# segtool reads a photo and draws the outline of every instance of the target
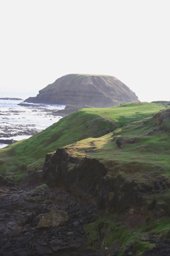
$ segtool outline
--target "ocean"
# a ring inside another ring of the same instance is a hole
[[[48,127],[62,118],[57,114],[57,110],[65,109],[63,108],[66,106],[56,105],[34,104],[18,105],[23,101],[19,100],[15,100],[9,99],[8,100],[0,99],[0,149],[6,146],[12,142],[12,140],[17,141],[21,140],[26,139]]]

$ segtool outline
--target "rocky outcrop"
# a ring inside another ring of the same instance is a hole
[[[66,149],[58,149],[56,153],[47,155],[44,167],[44,179],[49,186],[59,186],[63,187],[68,191],[76,195],[94,199],[99,208],[113,210],[119,212],[124,212],[133,208],[140,209],[144,207],[149,209],[152,202],[145,200],[146,196],[155,193],[160,193],[169,188],[170,182],[165,177],[158,174],[153,175],[153,169],[155,172],[155,167],[148,165],[144,165],[136,163],[125,163],[121,164],[114,162],[108,167],[97,159],[73,157],[68,153]],[[143,177],[136,178],[136,173],[140,173]]]
[[[166,110],[160,111],[160,112],[154,115],[153,120],[156,125],[155,129],[159,130],[157,131],[162,131],[169,132],[170,130],[170,109],[168,109]]]
[[[0,231],[1,235],[0,244],[0,255],[3,256],[35,256],[66,256],[70,255],[75,256],[99,256],[93,250],[89,250],[85,247],[86,237],[83,226],[84,225],[94,220],[96,213],[95,206],[91,203],[86,203],[75,200],[75,198],[63,190],[57,189],[51,189],[44,184],[43,184],[35,188],[30,189],[30,188],[7,187],[2,190],[0,185]]]
[[[57,227],[64,224],[68,221],[69,218],[67,212],[62,210],[51,209],[49,212],[42,214],[39,215],[39,221],[37,226],[38,228],[42,228]]]
[[[137,138],[129,138],[120,137],[116,138],[115,142],[118,148],[123,148],[125,145],[130,144],[134,144],[138,142],[140,140]]]
[[[86,75],[70,74],[72,75],[67,75],[57,79],[54,83],[49,85],[43,89],[39,91],[39,94],[35,97],[31,97],[25,100],[27,102],[37,103],[54,104],[58,104],[70,106],[83,107],[107,107],[120,104],[120,103],[131,102],[138,102],[137,96],[124,84],[120,81],[114,77],[110,76],[94,75]]]
[[[1,234],[0,245],[0,255],[5,256],[29,256],[33,255],[42,256],[103,256],[116,255],[120,254],[122,248],[124,248],[124,256],[137,255],[137,246],[134,244],[126,245],[117,243],[111,233],[112,245],[108,247],[104,244],[105,238],[115,229],[114,224],[110,223],[108,218],[113,215],[119,217],[119,224],[117,228],[124,226],[129,228],[133,231],[136,226],[141,225],[146,225],[150,218],[153,222],[154,216],[157,220],[163,216],[169,216],[170,212],[169,201],[165,203],[162,199],[158,202],[156,196],[165,193],[170,186],[168,179],[157,172],[154,167],[154,174],[151,166],[146,166],[136,163],[123,163],[120,166],[117,162],[109,163],[103,163],[96,159],[73,157],[67,149],[59,149],[54,153],[48,154],[46,158],[43,170],[36,175],[32,175],[20,187],[14,186],[1,177],[0,182],[0,230]],[[149,242],[153,242],[158,250],[154,249],[149,251],[150,254],[144,255],[166,255],[170,251],[169,240],[165,242],[159,238],[155,239],[146,235],[142,238]],[[97,247],[93,246],[89,248],[88,231],[93,235],[98,231]],[[142,178],[137,177],[143,172]],[[122,230],[117,229],[117,234]],[[93,228],[97,227],[97,231]],[[160,254],[156,251],[164,253]]]
[[[168,217],[170,213],[169,200],[165,200],[164,194],[169,193],[170,181],[167,177],[161,175],[161,170],[157,167],[152,165],[132,162],[128,163],[124,162],[101,162],[96,159],[76,157],[71,155],[71,152],[66,149],[59,149],[54,153],[47,155],[44,166],[44,180],[51,188],[59,187],[75,197],[77,199],[88,204],[93,202],[99,214],[97,218],[94,222],[87,224],[86,228],[89,239],[89,245],[99,250],[103,256],[118,255],[123,252],[124,256],[137,255],[140,251],[138,244],[149,246],[145,249],[146,253],[140,255],[165,255],[170,252],[169,240],[169,236],[165,244],[165,237],[155,236],[144,232],[136,243],[135,240],[128,244],[121,246],[121,242],[116,240],[115,236],[121,226],[125,228],[129,229],[133,232],[135,228],[148,225],[149,222],[153,224],[153,220],[157,220]],[[114,224],[114,218],[109,221],[110,216],[115,215],[118,220],[118,224]],[[106,242],[111,240],[114,241],[108,247],[104,246]],[[135,141],[128,141],[124,139],[123,143],[135,143]],[[118,225],[116,231],[115,225]]]

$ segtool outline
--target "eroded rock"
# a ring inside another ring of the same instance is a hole
[[[119,163],[113,162],[108,169],[105,164],[96,159],[74,157],[69,154],[66,149],[58,149],[56,153],[47,155],[44,167],[44,179],[49,186],[60,186],[78,196],[93,198],[99,207],[103,209],[111,209],[117,212],[124,212],[133,207],[139,209],[143,208],[148,209],[151,202],[146,201],[146,196],[155,193],[161,193],[167,190],[170,186],[170,181],[160,174],[160,168],[147,164],[133,163]],[[154,211],[154,207],[150,207],[150,209]]]
[[[86,249],[85,247],[86,239],[85,233],[83,228],[84,224],[94,220],[94,217],[96,213],[96,207],[91,203],[87,203],[76,200],[75,198],[65,191],[58,189],[54,189],[46,188],[44,184],[43,189],[38,186],[38,188],[30,189],[28,187],[24,189],[11,187],[7,190],[3,190],[0,195],[0,231],[1,235],[0,242],[0,255],[3,256],[30,256],[34,255],[39,256],[55,256],[56,254],[60,256],[72,255],[75,256],[94,255],[96,254],[85,253]],[[33,198],[36,200],[29,200]]]
[[[38,216],[39,220],[37,227],[38,228],[42,228],[57,227],[61,225],[62,225],[69,220],[69,217],[67,212],[65,211],[55,209],[51,209],[49,212],[42,214],[41,214]]]
[[[153,120],[155,122],[157,131],[160,130],[162,130],[168,132],[170,131],[170,109],[166,109],[166,110],[161,111],[158,113],[154,115]]]

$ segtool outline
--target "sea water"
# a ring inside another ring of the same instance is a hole
[[[22,101],[20,100],[8,100],[0,99],[0,137],[1,143],[0,144],[0,148],[7,146],[6,144],[2,143],[3,140],[14,140],[19,141],[28,138],[34,134],[41,131],[56,122],[60,120],[61,116],[57,115],[57,110],[64,109],[64,106],[58,105],[35,104],[27,104],[23,106],[19,105]]]

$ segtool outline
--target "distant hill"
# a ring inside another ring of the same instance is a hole
[[[116,78],[111,76],[95,75],[89,75],[69,74],[58,79],[53,83],[49,85],[43,89],[39,91],[39,94],[35,97],[31,97],[25,100],[27,102],[37,103],[54,104],[60,104],[69,106],[86,107],[109,107],[115,105],[119,105],[120,103],[133,102],[139,102],[138,97],[124,84]]]

